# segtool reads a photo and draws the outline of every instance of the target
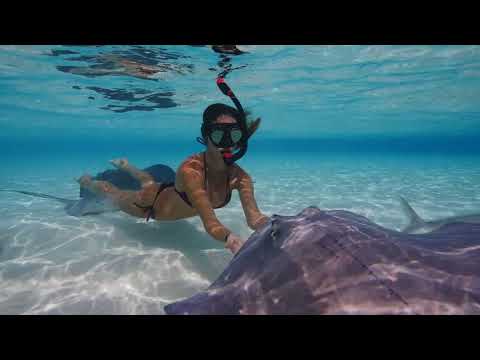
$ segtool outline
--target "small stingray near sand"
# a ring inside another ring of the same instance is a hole
[[[83,188],[80,188],[80,199],[68,199],[42,193],[20,190],[0,189],[2,191],[14,192],[32,196],[50,199],[58,201],[64,204],[64,209],[68,215],[77,217],[119,211],[106,197],[98,196]],[[139,182],[127,173],[120,170],[107,170],[98,174],[93,178],[96,180],[108,181],[123,190],[140,190],[141,186]],[[159,164],[143,169],[153,176],[156,182],[161,183],[170,183],[175,181],[175,173],[173,169],[166,165]]]

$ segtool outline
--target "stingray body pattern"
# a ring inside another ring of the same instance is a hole
[[[310,206],[296,216],[285,216],[273,215],[270,222],[252,234],[224,271],[208,289],[189,298],[167,305],[164,310],[168,314],[480,314],[480,224],[450,223],[427,234],[408,234],[384,228],[355,213],[340,210],[324,211]]]

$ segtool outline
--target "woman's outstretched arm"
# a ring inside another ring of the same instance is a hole
[[[236,167],[237,176],[236,179],[236,188],[238,189],[240,198],[242,204],[248,225],[252,230],[256,230],[264,225],[269,219],[269,217],[261,213],[261,211],[259,210],[255,199],[254,192],[253,182],[251,178],[244,170],[237,166]]]

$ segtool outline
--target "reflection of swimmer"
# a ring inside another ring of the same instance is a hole
[[[112,160],[111,163],[119,169],[128,173],[141,183],[142,189],[138,191],[122,191],[109,182],[93,180],[89,175],[84,175],[78,180],[81,186],[99,196],[105,196],[123,211],[133,216],[139,217],[154,218],[158,220],[176,220],[199,215],[207,232],[214,238],[225,243],[227,248],[236,253],[240,248],[244,241],[234,234],[217,219],[214,210],[225,206],[230,202],[232,189],[238,190],[249,228],[257,230],[268,221],[268,217],[261,213],[256,204],[252,179],[235,161],[241,158],[247,151],[248,138],[258,129],[260,119],[247,124],[246,115],[237,99],[221,78],[217,82],[222,91],[232,99],[238,109],[222,104],[214,104],[207,107],[203,115],[203,122],[201,130],[202,137],[197,140],[206,146],[206,151],[192,156],[185,160],[176,171],[175,183],[161,184],[156,183],[151,175],[134,167],[125,159]]]
[[[184,75],[186,71],[191,71],[188,66],[184,66],[176,64],[163,63],[155,64],[145,64],[138,60],[115,54],[103,54],[90,58],[99,63],[87,67],[75,66],[58,66],[57,69],[61,71],[73,74],[93,77],[97,76],[118,75],[131,76],[143,79],[155,79],[154,75],[161,73],[171,72]],[[218,64],[224,69],[230,59],[225,55],[238,55],[246,53],[241,50],[235,45],[211,45],[212,50],[223,55],[222,61]]]
[[[160,67],[155,66],[151,66],[139,63],[134,61],[123,59],[119,61],[119,62],[125,69],[127,73],[131,74],[133,76],[144,77],[148,77],[157,73],[161,71]]]
[[[234,55],[238,55],[243,54],[246,52],[241,50],[235,45],[211,45],[212,50],[218,53],[225,54]]]
[[[247,52],[239,49],[237,45],[210,45],[211,49],[220,54],[220,60],[217,65],[222,69],[218,76],[221,77],[225,77],[234,70],[246,67],[246,65],[239,66],[234,68],[230,62],[232,58],[228,55],[241,55]],[[216,69],[211,69],[214,70]]]
[[[88,67],[58,66],[59,70],[78,75],[91,76],[120,75],[124,75],[136,77],[144,79],[152,79],[155,74],[162,72],[170,72],[183,73],[182,69],[177,65],[165,63],[164,64],[150,65],[146,64],[117,55],[111,54],[100,55],[95,58],[99,63]]]

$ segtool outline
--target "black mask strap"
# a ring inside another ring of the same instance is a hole
[[[207,145],[206,141],[202,138],[201,137],[197,137],[196,139],[198,143],[199,143],[206,146]]]

